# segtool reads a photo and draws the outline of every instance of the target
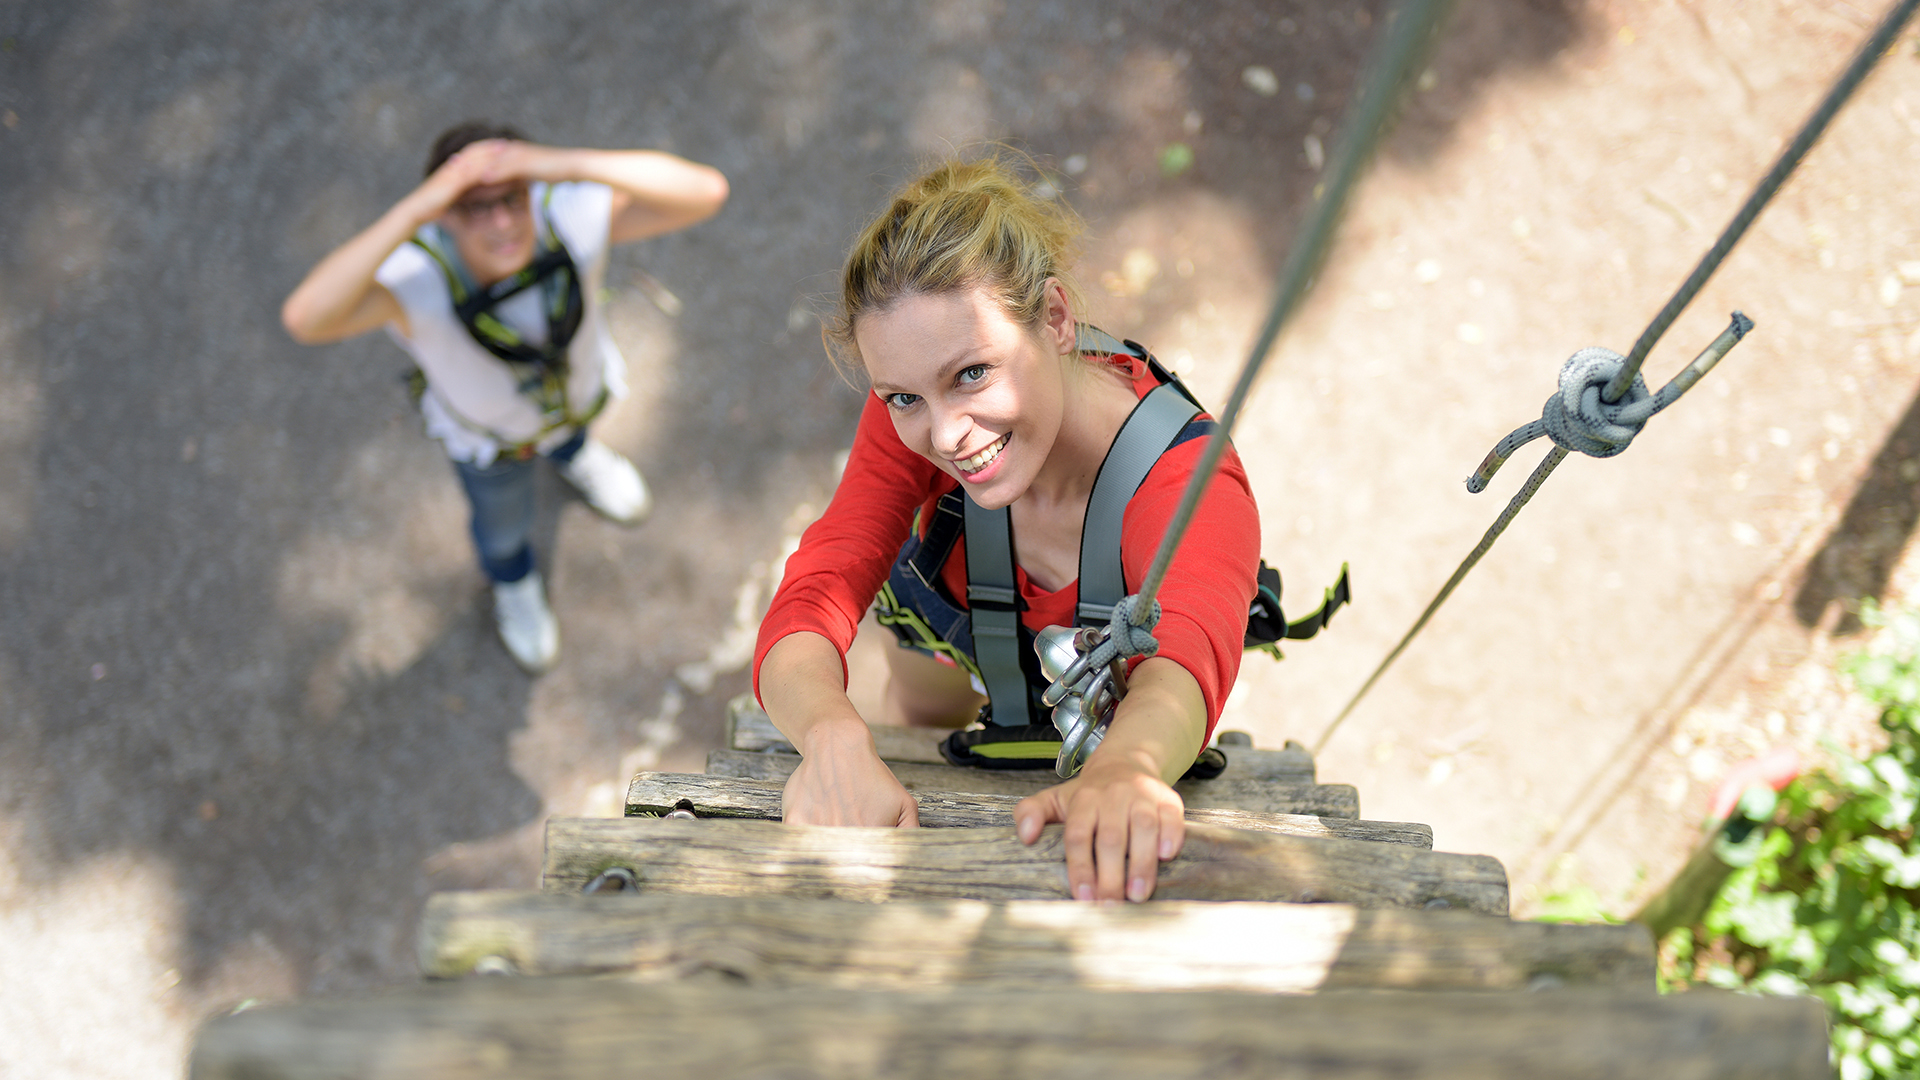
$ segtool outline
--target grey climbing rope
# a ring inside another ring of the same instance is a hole
[[[1156,605],[1152,604],[1204,492],[1228,446],[1230,435],[1258,374],[1280,332],[1314,284],[1352,190],[1383,135],[1404,89],[1417,71],[1451,4],[1451,0],[1407,0],[1391,13],[1365,79],[1345,116],[1325,180],[1315,187],[1314,200],[1300,236],[1287,255],[1269,312],[1215,428],[1205,447],[1138,591],[1143,602],[1134,607],[1132,617],[1137,626]]]
[[[1467,482],[1470,492],[1482,492],[1498,469],[1519,447],[1545,434],[1556,444],[1404,636],[1374,670],[1311,747],[1316,754],[1418,634],[1565,457],[1574,450],[1601,458],[1623,453],[1647,419],[1679,398],[1740,341],[1753,324],[1742,313],[1734,311],[1730,327],[1657,394],[1649,394],[1639,371],[1645,357],[1710,278],[1889,47],[1920,4],[1920,0],[1903,0],[1890,10],[1688,278],[1644,330],[1627,356],[1596,348],[1582,349],[1562,366],[1559,389],[1545,404],[1541,419],[1518,428],[1498,443]]]
[[[1053,710],[1053,722],[1064,738],[1055,771],[1065,779],[1076,774],[1100,741],[1124,690],[1124,666],[1114,660],[1153,654],[1159,646],[1151,631],[1161,612],[1156,596],[1205,490],[1217,470],[1253,382],[1266,361],[1281,330],[1314,284],[1353,188],[1386,129],[1395,106],[1436,35],[1452,0],[1405,0],[1388,15],[1382,35],[1345,117],[1325,179],[1314,188],[1312,205],[1281,272],[1268,316],[1164,533],[1138,592],[1116,604],[1108,626],[1095,632],[1082,631],[1040,649],[1044,667],[1078,651],[1081,655],[1057,673],[1042,698]]]

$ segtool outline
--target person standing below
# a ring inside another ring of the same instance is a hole
[[[535,517],[534,458],[545,456],[602,516],[629,525],[646,517],[652,499],[632,462],[589,435],[589,426],[609,401],[626,395],[624,360],[612,340],[599,300],[611,245],[662,235],[702,221],[718,211],[730,193],[722,173],[660,151],[565,149],[534,144],[510,126],[469,121],[440,134],[431,148],[424,182],[313,268],[282,305],[282,322],[293,339],[304,344],[331,343],[383,327],[418,365],[419,404],[428,434],[444,443],[472,507],[471,529],[483,569],[493,583],[497,627],[508,652],[530,673],[546,671],[558,657],[559,635],[529,539]]]

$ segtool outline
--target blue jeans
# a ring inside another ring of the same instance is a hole
[[[500,457],[483,467],[460,461],[453,462],[469,501],[472,513],[471,530],[483,571],[496,583],[510,583],[524,579],[536,566],[529,539],[536,517],[535,460]],[[583,428],[565,443],[543,456],[559,464],[568,463],[584,444],[587,433]]]

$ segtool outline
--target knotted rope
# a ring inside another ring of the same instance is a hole
[[[1604,347],[1587,347],[1575,353],[1561,366],[1558,390],[1545,401],[1540,419],[1519,427],[1498,442],[1466,485],[1471,493],[1481,493],[1504,462],[1521,447],[1545,434],[1560,449],[1599,458],[1613,457],[1626,450],[1648,419],[1674,402],[1753,327],[1752,321],[1736,310],[1726,333],[1656,394],[1650,392],[1643,377],[1636,371],[1618,401],[1607,401],[1606,390],[1621,375],[1628,358]]]
[[[1515,450],[1544,434],[1556,444],[1402,638],[1376,668],[1310,748],[1316,754],[1429,621],[1568,454],[1577,451],[1601,458],[1614,456],[1625,450],[1650,417],[1676,400],[1719,362],[1754,326],[1750,319],[1736,310],[1723,333],[1656,394],[1650,394],[1637,372],[1618,403],[1605,402],[1605,387],[1618,376],[1628,359],[1608,349],[1592,347],[1577,352],[1562,365],[1559,390],[1544,403],[1542,419],[1522,426],[1497,443],[1467,484],[1470,492],[1482,492],[1496,471]]]
[[[1601,391],[1625,361],[1623,355],[1602,347],[1589,347],[1574,353],[1561,367],[1558,391],[1546,398],[1540,419],[1520,427],[1497,444],[1494,453],[1503,458],[1543,434],[1564,449],[1602,458],[1614,456],[1626,449],[1649,417],[1661,407],[1650,393],[1643,378],[1636,374],[1621,401],[1610,404],[1603,400]],[[1470,480],[1469,490],[1479,490]]]
[[[1152,632],[1162,613],[1158,599],[1147,599],[1145,613],[1136,623],[1135,616],[1142,599],[1140,593],[1124,597],[1114,605],[1107,627],[1098,641],[1061,674],[1059,679],[1050,684],[1042,699],[1045,704],[1056,704],[1073,692],[1075,687],[1091,673],[1100,672],[1117,659],[1152,656],[1157,653],[1159,644]]]

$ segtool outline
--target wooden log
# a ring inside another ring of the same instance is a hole
[[[1282,750],[1266,750],[1227,744],[1223,738],[1221,748],[1228,758],[1228,767],[1218,779],[1229,780],[1256,779],[1305,784],[1315,783],[1315,766],[1311,754],[1297,743]],[[749,695],[741,695],[728,703],[725,746],[737,751],[795,753],[794,748]],[[939,765],[947,764],[937,746],[950,735],[946,730],[870,725],[880,756],[884,761]]]
[[[1182,781],[1174,786],[1189,806],[1355,819],[1359,817],[1358,793],[1350,784],[1289,784],[1276,781],[1218,779],[1210,781]],[[890,761],[889,767],[907,790],[917,796],[925,792],[952,792],[1024,796],[1061,782],[1052,770],[992,770]],[[709,752],[706,773],[713,775],[784,782],[801,761],[798,755],[769,752],[748,752],[721,749]]]
[[[1204,990],[1287,993],[1356,988],[1517,990],[1542,985],[1608,985],[1654,992],[1653,940],[1642,927],[1514,922],[1455,911],[1366,910],[1347,905],[1169,901],[1148,905],[1093,905],[1062,901],[896,901],[882,905],[815,900],[620,893],[588,896],[501,890],[430,896],[420,929],[420,968],[426,977],[461,977],[480,969],[546,977],[623,971],[644,979],[679,979],[710,970],[758,987],[834,986],[846,989],[934,989],[948,984],[998,988],[1083,987],[1121,991]]]
[[[1533,994],[1348,992],[1305,996],[1195,992],[1117,994],[1071,989],[1013,990],[984,995],[971,986],[940,992],[862,992],[820,987],[781,991],[712,983],[643,984],[594,978],[505,979],[425,983],[350,999],[263,1006],[210,1021],[197,1035],[190,1080],[569,1080],[624,1076],[810,1080],[936,1080],[1008,1077],[1132,1080],[1203,1076],[1220,1080],[1421,1078],[1425,1080],[1828,1080],[1826,1009],[1817,999],[1751,997],[1698,991],[1672,997],[1582,989]]]
[[[547,891],[577,892],[608,868],[623,868],[635,874],[641,891],[740,896],[783,896],[877,902],[899,899],[1054,899],[1067,895],[1062,828],[1050,825],[1032,847],[1022,844],[1010,828],[920,829],[787,826],[770,822],[719,819],[695,821],[633,817],[548,820],[542,886]],[[1160,899],[1239,900],[1349,903],[1363,907],[1449,907],[1502,916],[1508,912],[1508,885],[1502,864],[1488,856],[1444,854],[1404,845],[1328,838],[1312,839],[1190,823],[1181,854],[1161,865],[1155,895]]]
[[[745,779],[699,774],[640,772],[630,782],[624,809],[627,816],[660,816],[683,806],[702,818],[736,818],[781,821],[783,784],[778,781]],[[1294,814],[1263,814],[1223,808],[1188,807],[1186,820],[1229,827],[1302,836],[1324,837],[1331,836],[1432,848],[1431,828],[1423,824],[1326,818]],[[917,796],[920,825],[932,828],[1010,826],[1018,796],[924,791]]]

